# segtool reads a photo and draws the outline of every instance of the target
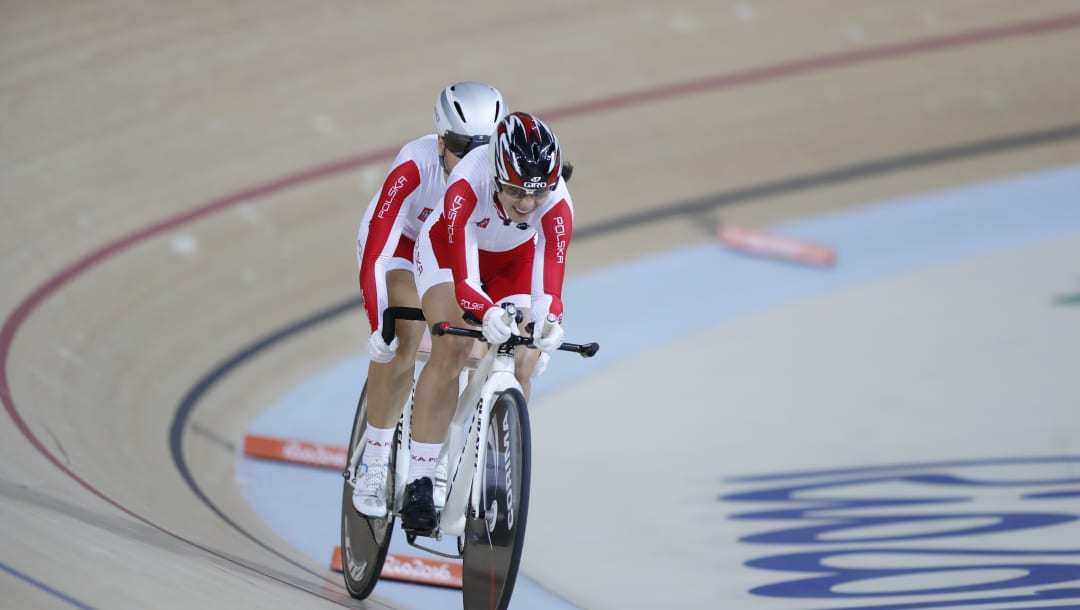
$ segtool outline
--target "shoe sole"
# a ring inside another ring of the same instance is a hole
[[[353,507],[357,514],[363,517],[371,519],[383,519],[387,517],[388,513],[384,512],[384,513],[380,515],[376,514],[369,514],[356,508],[354,504],[354,507]]]
[[[409,534],[428,537],[432,536],[438,530],[438,521],[429,527],[425,528],[406,523],[404,519],[402,519],[402,530]]]
[[[437,527],[429,530],[421,530],[402,527],[403,530],[407,536],[424,537],[433,538],[437,531]]]
[[[358,507],[354,500],[353,505],[354,510],[360,515],[367,518],[376,519],[381,519],[387,517],[388,511],[384,508],[381,514],[370,514]]]

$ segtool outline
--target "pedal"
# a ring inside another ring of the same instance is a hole
[[[433,538],[437,540],[442,539],[437,525],[435,528],[428,530],[422,530],[406,528],[403,523],[402,529],[406,534],[407,539],[411,545],[417,537],[422,537]]]

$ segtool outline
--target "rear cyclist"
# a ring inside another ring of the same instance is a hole
[[[393,434],[412,387],[415,373],[415,353],[426,329],[423,322],[397,321],[394,341],[386,345],[380,330],[383,312],[390,306],[420,307],[420,302],[414,281],[413,262],[414,244],[423,221],[440,210],[448,175],[467,153],[487,143],[498,122],[508,112],[502,95],[496,88],[477,82],[460,82],[446,87],[438,96],[434,109],[436,132],[405,144],[401,149],[380,191],[372,198],[360,227],[357,242],[360,288],[371,331],[368,349],[370,357],[367,380],[367,439],[353,496],[354,507],[362,514],[376,518],[387,515],[386,477]]]

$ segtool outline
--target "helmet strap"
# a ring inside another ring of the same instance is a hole
[[[505,226],[510,226],[513,222],[509,215],[505,210],[496,193],[493,197],[493,202],[496,207],[497,213]],[[527,230],[531,227],[528,223],[522,222],[520,223],[516,223],[516,227],[521,230]],[[496,187],[501,193],[501,188],[496,180]]]
[[[444,174],[444,178],[448,178],[450,173],[445,162],[445,154],[449,152],[443,140],[442,136],[438,136],[438,141],[437,145],[439,154],[438,154],[440,166]]]

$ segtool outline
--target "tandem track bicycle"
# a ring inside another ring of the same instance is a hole
[[[473,361],[463,373],[457,405],[439,463],[446,463],[445,480],[436,480],[436,486],[445,485],[446,494],[437,529],[431,538],[457,537],[457,554],[448,553],[424,546],[413,533],[406,532],[408,544],[435,555],[463,561],[462,599],[465,608],[507,608],[513,591],[523,546],[529,497],[531,461],[531,443],[528,411],[522,389],[515,376],[515,350],[519,347],[534,348],[530,337],[513,335],[508,342],[490,349],[477,361]],[[407,402],[394,434],[387,479],[388,497],[392,499],[386,518],[370,518],[355,511],[351,500],[365,441],[367,400],[366,383],[357,407],[350,438],[342,502],[341,550],[344,581],[351,596],[361,599],[368,597],[378,581],[389,547],[396,517],[402,506],[409,459],[408,444],[412,399]],[[382,330],[387,345],[393,341],[396,320],[424,320],[422,310],[409,307],[391,307],[385,311]],[[433,336],[448,334],[484,340],[481,330],[451,326],[447,321],[431,326]],[[558,350],[593,357],[600,345],[564,343]]]

